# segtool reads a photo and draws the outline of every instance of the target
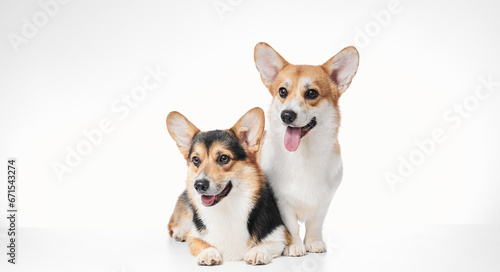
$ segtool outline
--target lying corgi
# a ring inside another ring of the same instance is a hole
[[[322,237],[322,226],[332,198],[342,179],[343,169],[339,144],[337,137],[340,124],[340,114],[338,106],[338,100],[348,87],[357,71],[359,56],[357,50],[353,47],[346,48],[320,66],[290,64],[267,43],[260,43],[255,46],[254,56],[255,62],[263,82],[273,97],[268,116],[270,124],[262,150],[261,157],[262,167],[276,195],[280,212],[284,222],[292,237],[291,244],[285,248],[283,255],[294,256],[302,256],[309,252],[325,252],[327,249]],[[300,240],[298,220],[305,222],[306,230],[304,243]]]
[[[167,118],[167,128],[187,162],[188,167],[187,188],[178,199],[174,212],[171,217],[168,227],[170,235],[177,240],[188,241],[191,254],[195,255],[198,265],[219,265],[224,260],[244,260],[251,265],[268,264],[273,257],[281,255],[285,247],[290,241],[290,235],[284,226],[272,191],[257,161],[257,153],[261,147],[261,141],[264,131],[264,114],[261,108],[254,108],[246,113],[231,129],[200,132],[191,122],[178,112],[171,112]]]

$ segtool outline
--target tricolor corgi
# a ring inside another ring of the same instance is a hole
[[[266,135],[261,154],[262,167],[275,193],[282,218],[292,237],[291,244],[285,248],[283,254],[290,256],[302,256],[309,252],[325,252],[327,249],[322,237],[322,226],[332,198],[342,179],[343,169],[339,143],[337,137],[340,124],[340,114],[337,101],[347,89],[357,71],[359,60],[358,51],[353,47],[347,47],[320,66],[290,64],[267,43],[257,43],[254,53],[255,63],[264,84],[268,89],[273,98],[268,114],[269,130]],[[304,242],[300,237],[298,220],[305,223],[306,230]]]
[[[254,108],[246,113],[231,129],[201,132],[191,122],[178,112],[170,112],[166,121],[168,130],[187,162],[188,170],[186,183],[187,188],[179,197],[168,226],[170,236],[180,241],[188,241],[190,250],[199,265],[219,265],[224,260],[244,260],[251,265],[267,264],[276,256],[281,255],[285,247],[290,241],[290,235],[284,225],[273,193],[257,161],[257,155],[261,148],[261,142],[264,131],[264,111],[259,108]]]

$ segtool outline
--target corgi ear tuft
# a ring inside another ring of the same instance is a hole
[[[332,80],[336,85],[340,93],[341,94],[345,92],[349,86],[355,74],[356,74],[359,63],[359,53],[355,47],[349,46],[351,47],[346,47],[325,63],[321,66],[328,71],[328,73]]]
[[[253,153],[257,152],[260,148],[262,139],[264,132],[265,120],[265,116],[263,110],[257,107],[250,110],[242,117],[238,121],[231,129],[239,140],[240,142],[246,150]]]
[[[169,133],[176,143],[179,149],[183,155],[186,160],[188,157],[192,142],[193,137],[199,132],[199,129],[191,123],[188,119],[178,112],[174,111],[169,113],[166,120],[167,128]]]
[[[254,53],[254,58],[256,66],[261,76],[261,78],[265,86],[268,87],[273,83],[276,78],[278,74],[288,63],[284,58],[280,55],[270,46],[267,43],[261,42],[255,46]]]

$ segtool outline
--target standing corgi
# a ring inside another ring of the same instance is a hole
[[[282,218],[292,237],[291,244],[285,248],[283,254],[290,256],[302,256],[309,252],[325,252],[327,249],[322,237],[322,226],[332,198],[342,179],[343,169],[339,143],[337,137],[340,124],[339,99],[349,86],[357,70],[359,59],[358,51],[353,47],[346,48],[320,66],[290,64],[269,45],[261,42],[256,45],[254,53],[255,62],[263,82],[273,97],[268,116],[270,124],[263,147],[261,157],[262,167],[275,193]],[[299,225],[297,220],[305,222],[306,230],[304,244],[299,236]]]
[[[251,265],[268,264],[273,257],[281,255],[285,247],[290,241],[290,235],[284,225],[272,191],[257,161],[257,153],[261,147],[261,141],[264,131],[264,114],[261,108],[254,108],[245,114],[231,129],[200,132],[191,122],[178,112],[171,112],[167,118],[167,128],[187,162],[188,168],[187,187],[178,200],[168,226],[170,235],[177,240],[189,242],[190,251],[196,258],[198,265],[219,265],[224,260],[244,260]]]

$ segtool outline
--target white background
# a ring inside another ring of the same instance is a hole
[[[18,158],[18,185],[19,226],[25,228],[55,228],[78,227],[107,228],[142,227],[165,228],[177,197],[183,191],[186,169],[185,162],[166,130],[165,119],[170,110],[180,111],[202,130],[230,128],[248,109],[257,106],[267,109],[272,98],[261,81],[253,61],[253,48],[260,40],[268,43],[293,64],[322,64],[348,44],[356,46],[360,53],[360,66],[351,86],[341,98],[342,125],[340,136],[344,165],[344,180],[331,204],[324,230],[382,228],[431,225],[500,225],[500,87],[474,107],[456,128],[443,118],[455,105],[469,102],[482,78],[500,82],[499,3],[494,1],[396,1],[396,10],[387,7],[391,1],[229,1],[225,0],[173,1],[72,1],[63,5],[23,43],[16,46],[10,41],[13,34],[23,37],[24,16],[30,21],[44,10],[38,1],[0,1],[0,157],[6,166],[9,157]],[[443,129],[446,138],[401,182],[391,189],[385,176],[388,171],[397,174],[401,157],[407,159],[419,147],[414,143],[430,137],[435,129]],[[114,127],[82,160],[59,180],[53,168],[55,162],[66,164],[68,149],[74,149],[86,139],[83,131],[98,129],[100,121],[110,119]],[[169,74],[158,87],[150,91],[125,118],[111,106],[141,84],[149,67],[158,66]],[[0,207],[6,207],[6,181],[0,187]],[[219,2],[231,8],[220,15],[214,6]],[[384,22],[377,22],[377,14],[391,14]],[[5,208],[0,208],[0,217],[5,218]],[[1,219],[0,228],[8,224]],[[6,178],[5,166],[0,172]]]

